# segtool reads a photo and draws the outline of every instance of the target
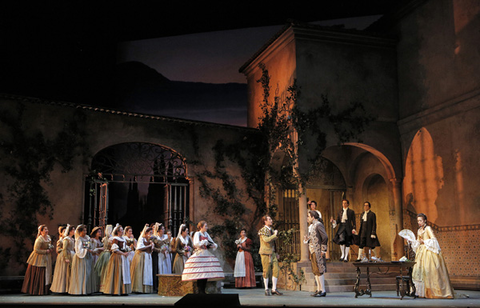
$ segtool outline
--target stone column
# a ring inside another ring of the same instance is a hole
[[[300,238],[301,256],[300,263],[309,262],[309,258],[308,245],[303,244],[303,239],[306,234],[307,236],[307,198],[305,189],[301,185],[299,188],[299,220]]]
[[[389,180],[392,182],[392,189],[394,208],[395,237],[394,242],[394,250],[392,256],[392,260],[399,260],[403,256],[404,252],[404,242],[402,238],[397,233],[403,229],[403,217],[402,198],[401,181],[395,178]]]

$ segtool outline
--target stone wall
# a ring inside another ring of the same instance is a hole
[[[21,103],[26,109],[21,122],[27,134],[34,135],[39,133],[47,139],[56,136],[66,120],[70,119],[75,111],[80,109],[86,115],[86,125],[88,132],[85,138],[91,153],[85,166],[80,158],[76,158],[72,170],[67,173],[62,172],[58,166],[51,172],[51,184],[45,186],[50,200],[54,205],[53,219],[39,215],[38,219],[40,223],[46,223],[52,236],[56,236],[56,230],[59,225],[66,224],[76,225],[85,221],[84,204],[85,195],[84,178],[88,173],[93,155],[99,151],[112,145],[128,142],[141,142],[161,145],[174,150],[186,159],[188,177],[190,181],[190,219],[195,223],[204,219],[208,221],[210,227],[223,222],[222,218],[213,211],[213,201],[202,197],[197,174],[206,170],[213,172],[216,161],[213,148],[220,139],[227,145],[249,137],[255,130],[241,127],[175,119],[115,110],[110,110],[65,102],[53,102],[32,98],[3,95],[0,99],[0,113],[9,110],[14,112]],[[242,179],[240,166],[225,158],[224,165],[228,173],[234,180],[239,191],[237,198],[248,208],[247,213],[243,218],[249,222],[256,207],[244,191],[246,185]],[[5,176],[2,167],[0,176],[3,180],[0,190],[4,202],[2,206],[3,218],[6,218],[13,203],[8,198],[7,184],[12,180]],[[22,275],[25,269],[12,261],[5,274],[10,275]],[[224,193],[221,179],[211,179],[209,181],[214,189],[218,188],[220,193]],[[1,123],[0,137],[11,139],[10,131]],[[7,248],[12,246],[10,239],[0,235],[2,247]],[[2,157],[1,166],[10,161]],[[134,234],[137,238],[141,230],[134,230]],[[31,249],[33,243],[27,242],[27,249]],[[33,235],[37,230],[31,230]]]

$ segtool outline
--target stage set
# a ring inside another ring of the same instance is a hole
[[[452,299],[425,299],[414,296],[411,279],[411,268],[415,262],[354,262],[350,263],[338,262],[329,262],[330,268],[343,267],[351,267],[351,272],[356,272],[356,279],[355,284],[349,292],[329,292],[326,297],[312,297],[308,287],[304,285],[301,291],[281,290],[283,296],[265,296],[263,288],[259,283],[256,288],[240,289],[233,288],[233,284],[217,281],[208,282],[206,290],[208,294],[195,294],[199,291],[195,282],[181,282],[181,275],[157,275],[158,281],[158,294],[129,294],[125,296],[111,296],[98,293],[86,296],[56,295],[34,296],[23,294],[5,294],[0,297],[0,305],[29,307],[48,306],[108,306],[145,307],[155,306],[170,307],[313,307],[321,306],[326,307],[480,307],[480,291],[464,290],[454,290],[458,298]],[[379,270],[387,271],[391,273],[382,279],[383,285],[375,283]],[[385,291],[385,286],[394,284],[397,280],[396,289]],[[332,277],[330,282],[326,279],[327,289],[334,289]],[[226,280],[234,273],[226,273]]]

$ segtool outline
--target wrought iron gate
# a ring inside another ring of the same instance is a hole
[[[287,189],[283,191],[282,202],[279,208],[279,229],[285,231],[289,230],[294,228],[296,231],[293,235],[293,244],[287,247],[281,247],[285,252],[298,255],[296,256],[300,258],[300,244],[299,221],[299,192],[295,189]]]
[[[186,165],[184,159],[175,151],[159,145],[144,143],[126,143],[114,145],[99,151],[92,160],[91,174],[85,176],[86,195],[84,220],[90,230],[95,226],[104,226],[109,223],[118,223],[132,225],[137,233],[142,230],[144,223],[161,222],[175,234],[180,224],[184,223],[189,214],[189,182],[186,176]]]

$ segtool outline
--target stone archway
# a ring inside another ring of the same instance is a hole
[[[91,226],[119,223],[132,226],[136,234],[140,233],[145,223],[161,222],[175,233],[180,224],[189,216],[189,181],[187,177],[187,166],[183,157],[175,151],[164,146],[150,143],[132,142],[113,145],[103,149],[96,153],[92,160],[91,169],[93,173],[85,178],[86,195],[84,222]]]
[[[390,253],[384,252],[385,257],[390,254],[392,260],[398,260],[403,254],[403,241],[397,234],[403,227],[403,216],[401,192],[401,183],[393,165],[384,153],[368,145],[357,143],[349,143],[342,145],[329,147],[324,152],[324,156],[331,160],[338,166],[345,178],[347,187],[346,196],[351,202],[351,207],[355,210],[357,217],[357,225],[359,222],[359,217],[363,211],[363,201],[367,200],[369,192],[382,195],[380,208],[376,212],[388,216],[387,223],[390,229],[387,236],[388,240],[384,241],[383,249],[390,249]],[[381,178],[381,180],[374,177],[377,173]],[[390,241],[390,246],[384,246]]]

